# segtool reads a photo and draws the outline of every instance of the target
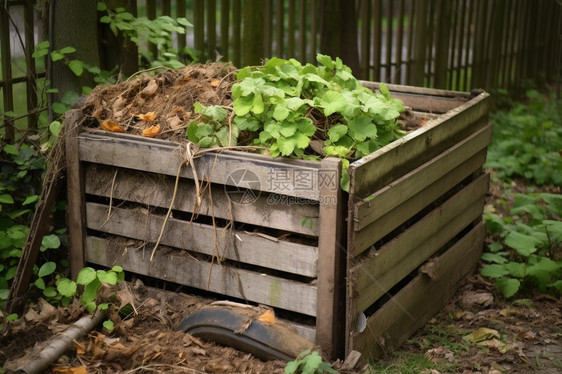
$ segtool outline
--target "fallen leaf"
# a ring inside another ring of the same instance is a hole
[[[479,341],[477,344],[482,347],[485,347],[489,349],[493,349],[501,353],[505,353],[509,350],[507,345],[496,338],[495,338],[487,340]]]
[[[84,355],[86,352],[86,350],[84,346],[75,341],[74,343],[75,343],[76,354],[79,355]]]
[[[151,96],[157,91],[158,87],[158,83],[153,79],[151,80],[150,80],[148,84],[141,90],[140,95],[142,97],[147,97]]]
[[[154,121],[156,118],[156,116],[155,112],[151,111],[144,114],[140,114],[135,116],[138,120],[145,121]]]
[[[480,292],[468,291],[463,294],[460,302],[463,307],[467,309],[472,309],[477,307],[480,308],[485,308],[493,304],[494,298],[492,293],[486,292]]]
[[[106,120],[102,122],[101,127],[104,129],[108,131],[115,132],[125,133],[125,130],[116,122],[112,120]]]
[[[169,117],[166,121],[167,125],[172,129],[174,130],[178,129],[182,127],[182,120],[177,115],[173,115],[175,116]]]
[[[157,136],[160,132],[161,130],[161,126],[159,125],[155,125],[153,126],[152,126],[143,130],[142,132],[142,136],[153,138]]]
[[[220,85],[220,80],[214,80],[210,83],[211,87],[218,87],[219,83]]]
[[[499,339],[500,335],[498,331],[496,330],[483,327],[481,327],[469,334],[464,336],[463,338],[464,340],[468,340],[474,342],[479,342],[490,339],[495,338]]]
[[[258,318],[259,321],[266,325],[270,325],[275,324],[275,316],[273,311],[271,310],[267,310],[267,311],[260,315]]]
[[[73,374],[86,374],[88,373],[86,367],[82,366],[79,367],[57,367],[52,369],[53,374],[54,373]]]

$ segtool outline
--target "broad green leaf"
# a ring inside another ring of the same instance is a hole
[[[198,139],[201,139],[205,137],[205,136],[209,136],[214,134],[214,130],[212,125],[205,123],[198,123],[195,130],[195,134]]]
[[[37,202],[39,199],[39,195],[30,195],[26,197],[26,198],[22,204],[23,206]]]
[[[264,112],[265,108],[262,96],[260,93],[256,93],[253,98],[252,107],[251,111],[255,114],[260,114]]]
[[[508,260],[503,256],[508,253],[504,252],[502,254],[498,253],[493,253],[487,252],[483,254],[481,258],[485,261],[489,262],[493,262],[499,264],[504,264],[508,262]]]
[[[71,70],[76,76],[80,76],[83,74],[84,70],[84,64],[82,61],[78,60],[71,60],[68,65]]]
[[[281,126],[280,131],[279,129],[280,134],[284,136],[285,137],[290,137],[294,135],[297,129],[297,127],[295,126]]]
[[[66,112],[67,108],[65,105],[59,102],[56,102],[52,104],[53,113],[54,112],[57,114],[62,114]]]
[[[96,299],[98,291],[101,286],[101,282],[96,278],[94,280],[84,285],[84,290],[81,299],[83,303],[87,305],[88,303],[92,302]]]
[[[521,284],[519,280],[510,278],[500,278],[494,283],[495,287],[501,291],[503,293],[504,297],[509,298],[516,294],[519,289],[520,285]]]
[[[60,51],[56,51],[56,50],[51,52],[51,60],[54,62],[61,60],[64,58],[64,53],[63,55]]]
[[[86,285],[93,282],[96,278],[96,272],[93,268],[89,267],[84,267],[86,268],[81,269],[78,275],[76,282],[81,285]]]
[[[527,257],[533,253],[538,249],[535,247],[538,242],[536,239],[531,236],[512,231],[506,237],[504,241],[506,245],[515,250],[522,256]]]
[[[103,322],[103,327],[105,328],[110,332],[112,332],[115,326],[114,325],[113,321],[109,320],[107,320]]]
[[[488,264],[483,267],[480,272],[481,275],[486,277],[497,278],[502,277],[509,274],[509,270],[505,269],[504,265],[496,264]]]
[[[291,138],[279,137],[281,138],[277,139],[277,143],[279,148],[279,150],[283,156],[289,156],[293,151],[296,145],[296,139]]]
[[[55,287],[49,286],[51,287],[47,287],[44,291],[43,289],[43,295],[48,298],[52,298],[57,296],[57,289],[56,291]]]
[[[75,295],[76,293],[77,288],[77,284],[73,281],[69,279],[65,278],[61,278],[63,279],[60,279],[57,285],[57,289],[60,294],[67,297],[71,297]]]
[[[329,138],[332,142],[337,142],[342,136],[346,135],[348,131],[348,127],[342,124],[338,124],[334,126],[333,126],[328,130],[328,134]]]
[[[503,265],[505,269],[509,272],[509,275],[516,278],[522,279],[525,277],[526,273],[527,266],[525,263],[513,262],[508,262]]]
[[[7,194],[0,194],[0,204],[14,204],[14,201],[11,195]]]
[[[261,127],[261,123],[256,118],[247,116],[236,116],[233,121],[237,126],[238,126],[239,130],[258,131]]]
[[[58,137],[62,128],[62,123],[59,121],[54,121],[49,125],[49,129],[52,135],[56,137]]]
[[[61,244],[60,240],[58,236],[54,234],[50,234],[43,237],[42,244],[42,246],[48,249],[54,249],[59,248]]]
[[[347,102],[341,93],[331,90],[325,93],[317,102],[320,107],[324,108],[324,115],[329,116],[335,112],[339,112],[345,109]]]
[[[233,105],[234,111],[237,116],[243,116],[247,114],[252,109],[253,103],[253,99],[254,101],[253,95],[249,96],[246,96],[240,97],[234,100]]]
[[[273,112],[273,118],[280,122],[287,118],[287,117],[289,114],[290,113],[288,108],[282,105],[276,105]]]
[[[366,117],[361,117],[363,118],[358,118],[348,123],[349,129],[349,134],[354,140],[363,141],[367,138],[376,138],[377,134],[377,127],[372,123],[370,118]]]
[[[38,288],[42,290],[45,290],[46,287],[45,282],[43,278],[38,278],[35,282],[35,286]]]
[[[115,272],[111,271],[106,271],[98,270],[97,272],[97,276],[100,281],[103,282],[107,283],[111,285],[115,285],[117,282],[117,275]]]
[[[317,61],[321,64],[325,66],[330,70],[334,68],[334,63],[331,58],[330,56],[325,55],[321,54],[317,54]]]
[[[38,277],[43,277],[51,274],[55,271],[56,267],[56,263],[51,261],[44,263],[40,268],[38,273]]]

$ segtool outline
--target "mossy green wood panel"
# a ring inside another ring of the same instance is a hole
[[[364,359],[380,357],[384,354],[386,349],[397,347],[413,334],[417,329],[421,327],[436,313],[440,310],[444,302],[454,294],[459,284],[475,267],[482,253],[483,240],[486,232],[485,224],[481,222],[443,254],[431,260],[420,269],[420,273],[401,290],[372,315],[368,318],[365,330],[361,333],[354,328],[348,334],[346,353],[355,350],[361,352]]]
[[[198,210],[198,214],[259,226],[313,236],[318,236],[319,230],[318,220],[319,214],[319,205],[314,203],[304,204],[294,201],[286,196],[253,191],[253,195],[247,194],[248,203],[240,204],[230,201],[240,197],[236,188],[227,188],[223,185],[211,184],[204,191]],[[87,164],[85,168],[86,192],[88,194],[143,204],[153,207],[168,208],[172,202],[175,186],[175,176],[168,176],[122,168],[91,164]],[[173,206],[174,210],[190,213],[195,210],[195,206],[197,190],[192,179],[181,178],[178,183]]]
[[[485,125],[487,121],[488,111],[488,94],[483,93],[478,96],[435,119],[430,121],[424,126],[416,130],[363,158],[352,163],[348,169],[350,177],[350,195],[351,201],[364,198],[444,151]]]
[[[172,218],[168,218],[160,244],[211,256],[215,255],[220,258],[287,272],[313,278],[317,276],[318,247],[304,245],[281,240],[272,240],[242,231],[219,227]],[[151,213],[147,210],[139,207],[128,209],[113,207],[109,211],[109,206],[95,203],[87,203],[87,228],[94,230],[151,243],[155,243],[164,224],[164,216]]]
[[[355,265],[348,271],[348,278],[351,300],[349,312],[352,317],[365,310],[417,267],[419,266],[482,214],[485,194],[488,190],[489,182],[489,176],[485,173],[423,218],[391,241],[374,251],[366,258]]]
[[[315,285],[299,282],[244,269],[237,268],[224,264],[211,263],[207,261],[196,259],[185,252],[164,247],[156,251],[154,258],[150,262],[150,252],[141,248],[126,248],[118,242],[91,236],[87,236],[86,241],[86,258],[88,262],[108,267],[116,265],[122,266],[124,270],[176,283],[275,307],[311,316],[316,316],[317,289]]]

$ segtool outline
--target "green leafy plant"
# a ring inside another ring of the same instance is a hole
[[[339,373],[336,370],[332,369],[330,363],[323,361],[321,356],[315,351],[307,350],[303,352],[293,361],[288,362],[284,370],[285,374],[295,374],[299,373],[306,374],[319,374],[328,373],[335,374]]]
[[[205,106],[195,102],[194,107],[195,113],[201,114],[199,121],[192,121],[188,127],[187,132],[187,136],[189,140],[204,147],[220,147],[235,146],[238,135],[238,131],[236,127],[229,128],[223,124],[228,115],[228,111],[224,108],[219,106]]]
[[[496,170],[500,179],[504,178],[521,177],[540,185],[545,184],[562,185],[562,158],[559,153],[562,147],[562,100],[557,100],[553,97],[547,97],[534,90],[528,90],[527,95],[528,102],[522,103],[515,103],[509,111],[498,111],[489,116],[494,128],[494,142],[489,146],[488,157],[485,167],[492,168]]]
[[[266,148],[272,157],[283,156],[306,159],[318,159],[324,156],[335,156],[343,159],[343,177],[341,183],[343,189],[347,191],[349,179],[346,171],[349,161],[366,155],[400,137],[403,133],[398,129],[397,118],[404,109],[402,102],[392,98],[386,86],[382,84],[379,91],[374,93],[353,77],[351,70],[338,57],[334,61],[328,56],[317,54],[318,67],[311,64],[303,65],[295,59],[288,60],[273,58],[260,67],[245,67],[236,74],[239,81],[232,88],[234,119],[225,123],[226,111],[219,117],[214,116],[214,126],[206,125],[204,133],[201,126],[195,125],[193,130],[188,130],[188,138],[205,146],[221,146],[227,141],[209,141],[212,133],[222,132],[221,138],[229,134],[230,144],[250,144]],[[313,141],[319,144],[319,151],[313,152],[310,146]],[[197,131],[205,136],[193,136]]]
[[[526,286],[530,288],[536,287],[543,292],[550,291],[558,294],[562,293],[562,223],[559,219],[562,215],[562,195],[544,193],[540,194],[517,194],[507,217],[502,217],[488,210],[483,214],[488,225],[488,229],[494,236],[495,241],[488,246],[489,252],[483,254],[482,259],[489,263],[481,269],[481,275],[496,279],[495,286],[503,293],[506,298],[510,298]]]
[[[123,269],[119,266],[115,266],[108,270],[96,270],[90,267],[84,267],[79,273],[76,282],[73,281],[67,278],[61,278],[57,285],[57,290],[62,296],[71,298],[77,294],[77,285],[82,285],[84,289],[81,297],[81,301],[88,311],[92,312],[98,309],[108,309],[108,303],[96,303],[99,291],[103,283],[110,285],[115,285],[119,282],[124,280],[124,274]]]
[[[112,32],[116,35],[120,32],[128,38],[141,49],[140,53],[145,56],[148,61],[151,61],[152,66],[167,66],[173,68],[180,68],[185,65],[180,61],[178,56],[182,56],[189,57],[193,62],[196,58],[195,54],[187,47],[179,51],[173,48],[171,33],[185,34],[187,27],[193,26],[188,20],[182,17],[172,18],[168,16],[160,16],[154,19],[149,19],[146,17],[136,17],[124,8],[109,9],[104,2],[97,2],[97,10],[107,13],[100,18],[100,22],[108,25]],[[147,42],[157,46],[158,52],[158,56],[153,56],[147,47]]]

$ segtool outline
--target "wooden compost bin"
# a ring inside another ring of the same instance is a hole
[[[392,95],[410,107],[414,117],[428,121],[424,126],[350,165],[350,193],[339,190],[340,160],[329,158],[319,162],[284,159],[234,151],[208,152],[180,168],[185,161],[184,150],[173,142],[81,128],[82,114],[80,110],[68,111],[66,121],[67,135],[69,241],[73,276],[86,264],[123,267],[127,271],[212,292],[212,297],[226,296],[272,307],[304,336],[318,343],[329,357],[343,356],[356,349],[367,359],[378,356],[385,349],[398,346],[442,307],[480,258],[485,230],[481,217],[489,181],[482,168],[493,133],[488,122],[487,93],[477,91],[473,94],[388,85]],[[209,181],[196,218],[192,220],[196,195],[193,167],[199,180]],[[171,202],[173,206],[158,248],[150,260]],[[363,83],[375,89],[376,83]]]

